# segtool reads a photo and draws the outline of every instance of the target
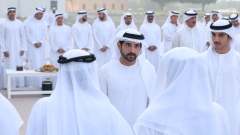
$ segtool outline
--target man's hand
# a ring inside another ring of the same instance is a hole
[[[82,50],[86,51],[90,50],[87,48],[82,48]]]
[[[6,51],[5,53],[4,51],[4,56],[7,57],[9,57],[9,53]]]
[[[206,45],[209,47],[210,45],[210,43],[208,41]]]
[[[158,48],[155,46],[150,46],[149,45],[148,50],[153,51],[154,51]]]
[[[174,24],[175,24],[177,28],[178,25],[177,20]]]
[[[23,56],[24,55],[24,51],[22,49],[20,52],[20,56]]]
[[[57,50],[57,52],[62,53],[66,52],[65,51],[64,49],[60,48]]]
[[[107,46],[103,46],[100,50],[103,52],[104,52],[109,48]]]
[[[34,44],[36,48],[37,48],[41,47],[42,43],[38,42]]]

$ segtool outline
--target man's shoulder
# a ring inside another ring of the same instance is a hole
[[[180,33],[186,31],[186,27],[185,26],[181,26],[176,32],[176,33]]]
[[[68,28],[66,29],[71,29],[71,27],[65,24],[64,23],[64,27]]]
[[[142,58],[138,60],[141,66],[142,65],[143,65],[150,70],[151,69],[155,71],[154,66],[149,62],[150,61],[145,58]]]
[[[123,25],[118,25],[117,28],[119,31],[120,29],[122,26]]]
[[[117,60],[110,60],[109,62],[103,65],[100,69],[103,70],[108,70],[108,69],[113,67],[113,66],[117,65],[119,61]]]
[[[209,50],[207,50],[201,53],[202,55],[202,56],[206,57],[207,55],[207,51]]]
[[[155,23],[154,25],[155,27],[159,27],[160,29],[160,25],[159,25]]]
[[[240,62],[240,53],[238,51],[234,50],[233,49],[234,54],[234,58],[235,56]]]
[[[45,97],[40,99],[34,104],[41,105],[47,104],[50,98],[51,97]]]

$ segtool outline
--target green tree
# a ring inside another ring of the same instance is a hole
[[[202,11],[204,11],[204,7],[208,4],[212,3],[216,3],[217,0],[175,0],[181,3],[189,3],[202,4]]]
[[[151,0],[158,3],[159,3],[161,11],[162,9],[163,11],[163,9],[167,3],[171,2],[172,1],[177,1],[175,0]]]

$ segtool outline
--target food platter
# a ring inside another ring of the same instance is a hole
[[[39,68],[40,69],[36,69],[33,71],[40,72],[45,72],[49,73],[54,72],[58,72],[59,69],[57,67],[56,69],[54,65],[45,65]]]
[[[40,69],[36,69],[33,71],[40,72],[53,73],[59,72],[56,70],[54,70],[50,72],[51,71],[41,71]]]

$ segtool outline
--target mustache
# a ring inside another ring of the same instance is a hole
[[[128,53],[127,56],[132,55],[136,56],[136,54],[134,53]]]

